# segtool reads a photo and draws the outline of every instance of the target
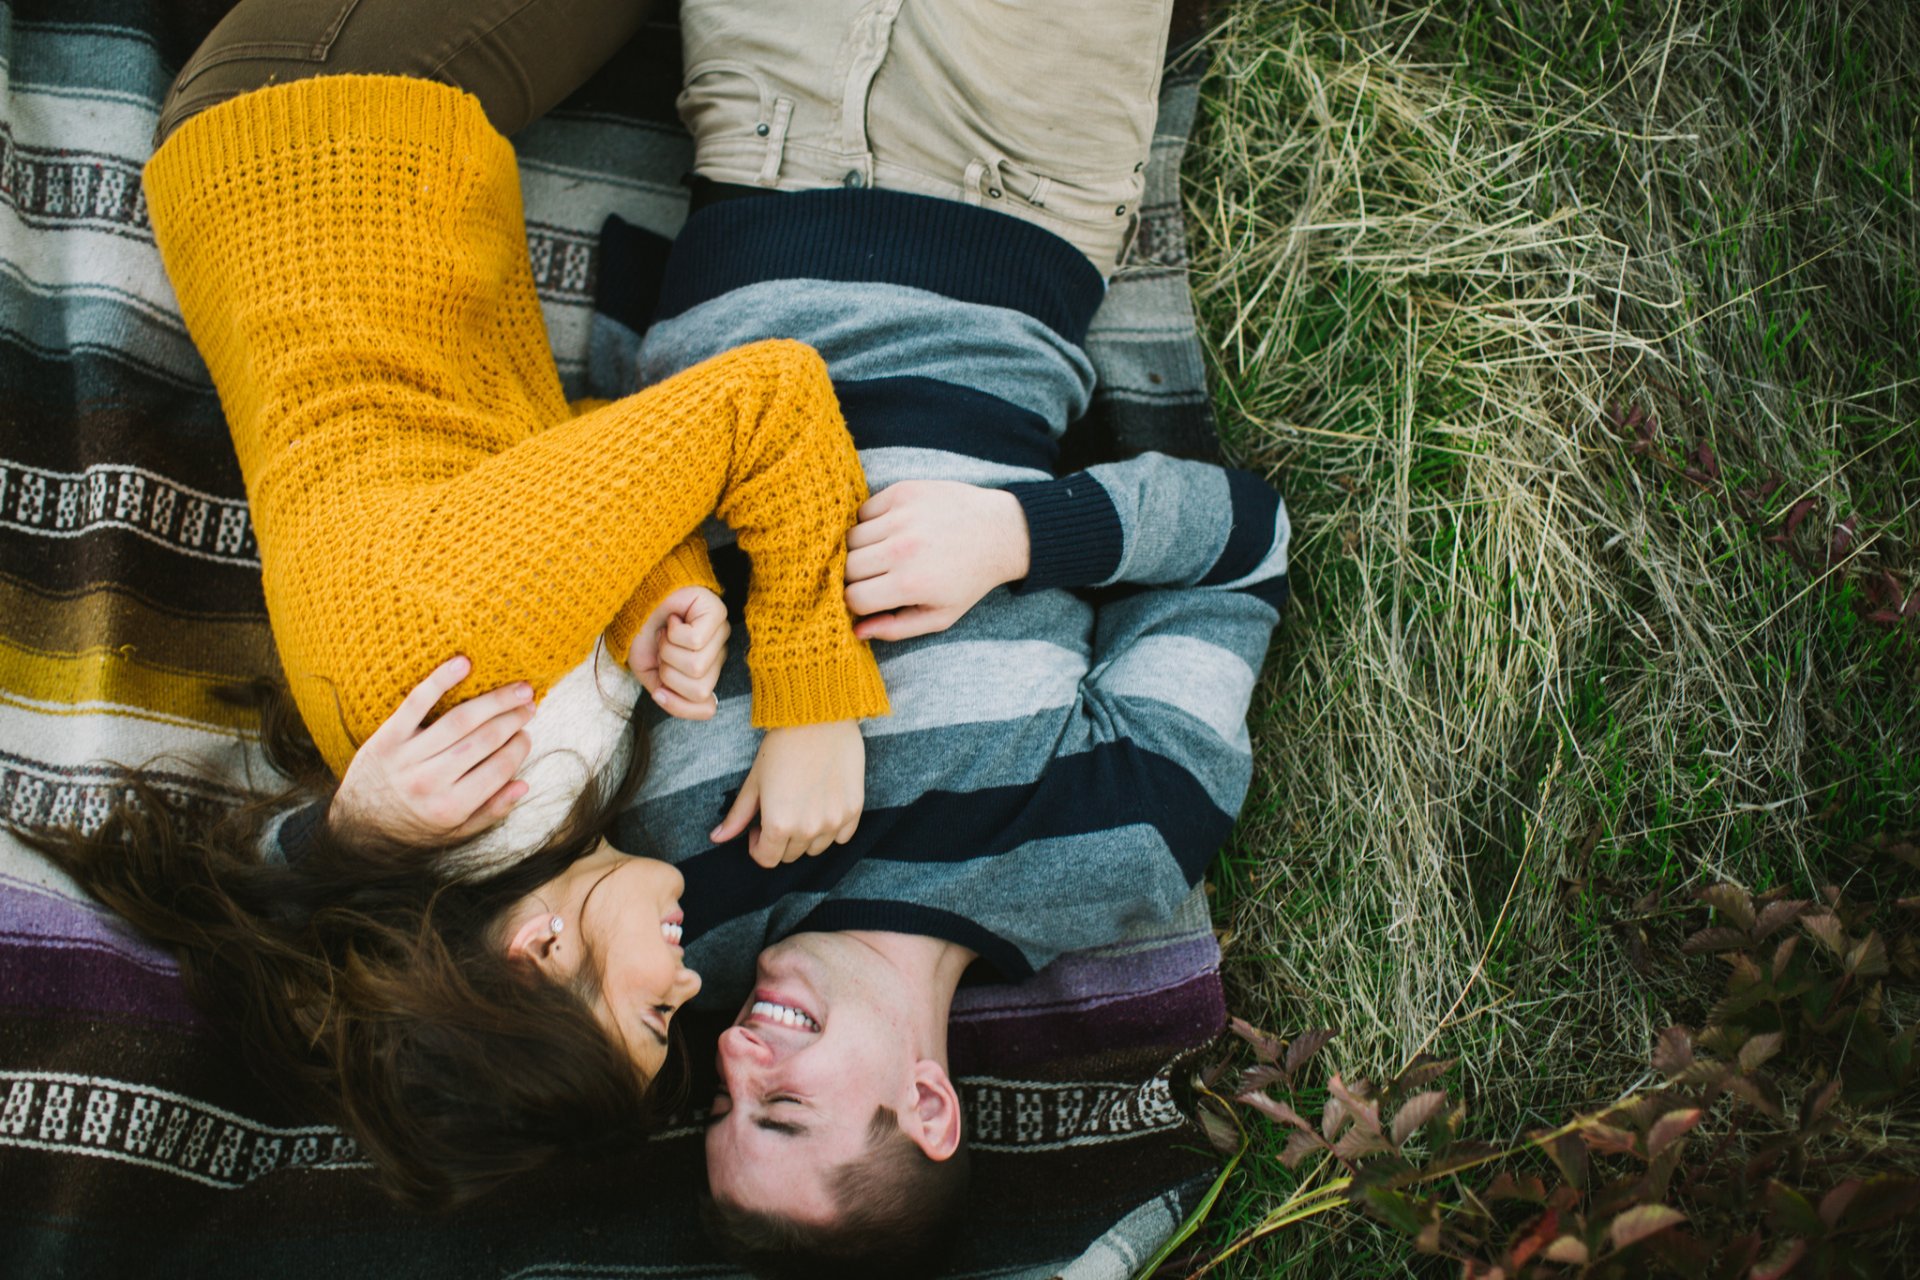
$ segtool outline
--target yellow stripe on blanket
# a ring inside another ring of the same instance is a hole
[[[75,713],[93,714],[108,709],[136,715],[143,713],[179,722],[231,731],[251,731],[258,727],[254,711],[222,702],[213,695],[216,688],[233,683],[231,679],[149,663],[122,649],[102,646],[71,653],[47,653],[0,639],[0,699],[9,693],[45,712],[68,707]]]

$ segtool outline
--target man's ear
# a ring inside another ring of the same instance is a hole
[[[914,1079],[916,1097],[913,1113],[903,1118],[903,1125],[912,1139],[931,1160],[944,1161],[957,1151],[961,1143],[963,1124],[960,1100],[944,1066],[930,1059],[921,1059],[915,1064]]]
[[[543,911],[509,926],[506,953],[508,960],[544,973],[555,961],[554,949],[557,938],[550,926],[551,916]]]

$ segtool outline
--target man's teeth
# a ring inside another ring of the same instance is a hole
[[[769,1019],[794,1028],[815,1032],[819,1031],[819,1026],[810,1016],[798,1009],[764,1000],[756,1000],[752,1006],[751,1014]]]
[[[683,932],[683,927],[680,923],[668,922],[662,922],[661,927],[662,936],[671,944],[677,946],[681,943]]]

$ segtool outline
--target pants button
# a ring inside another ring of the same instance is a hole
[[[998,188],[990,188],[988,194],[991,198],[998,199],[1002,197],[1002,191]]]
[[[770,127],[767,123],[763,122],[756,125],[755,132],[759,137],[767,137],[770,133]]]
[[[844,177],[843,184],[847,189],[858,189],[864,187],[865,181],[863,174],[858,169],[848,171]]]
[[[1125,216],[1127,208],[1124,204],[1117,207],[1115,211],[1115,216]]]

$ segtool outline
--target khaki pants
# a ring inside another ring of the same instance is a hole
[[[696,174],[714,181],[792,191],[838,185],[902,190],[994,208],[1039,224],[1080,248],[1103,274],[1110,274],[1133,233],[1153,131],[1173,0],[683,0],[680,14],[686,74],[679,110],[696,141]]]

